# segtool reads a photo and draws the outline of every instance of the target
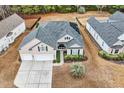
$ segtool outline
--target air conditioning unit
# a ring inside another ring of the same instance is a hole
[[[6,51],[7,49],[7,47],[6,47],[2,50]]]

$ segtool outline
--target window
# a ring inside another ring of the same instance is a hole
[[[64,44],[59,44],[58,49],[65,49],[66,48]]]
[[[46,45],[46,47],[42,45],[40,46],[38,46],[38,50],[39,52],[42,51],[48,51],[48,47]]]
[[[14,33],[10,32],[5,36],[8,37],[12,35]]]
[[[43,45],[41,45],[41,51],[44,51],[45,50]]]
[[[115,53],[118,53],[120,51],[117,49],[116,48]]]
[[[104,42],[102,42],[102,46],[104,46]]]
[[[67,36],[66,38],[65,36],[65,40],[70,40],[70,37]]]

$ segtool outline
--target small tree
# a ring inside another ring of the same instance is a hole
[[[101,13],[103,10],[104,7],[105,9],[106,5],[96,5],[97,8],[99,13]]]
[[[85,75],[86,70],[84,65],[83,64],[75,63],[70,66],[70,71],[71,75],[75,78],[80,78]]]

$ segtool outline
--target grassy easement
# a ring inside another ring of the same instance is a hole
[[[56,63],[60,63],[60,51],[57,51],[56,54]]]

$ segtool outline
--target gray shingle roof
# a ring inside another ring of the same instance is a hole
[[[24,36],[23,43],[22,41],[20,45],[19,48],[23,47],[23,45],[27,44],[27,43],[35,38],[37,33],[36,31],[34,31],[30,32],[25,38]]]
[[[114,15],[109,18],[111,18],[115,20],[116,20],[116,17],[117,17],[117,21],[118,20],[122,20],[120,21],[110,22],[103,22],[101,23],[93,17],[90,17],[87,21],[94,29],[101,37],[111,48],[115,42],[116,43],[118,41],[118,37],[123,34],[124,34],[124,22],[122,21],[124,19],[124,14],[122,15],[120,14],[123,14],[119,12],[114,13],[116,14],[112,14]],[[120,15],[122,16],[120,16],[121,19],[119,19],[119,17],[118,18],[117,16],[118,15]]]
[[[124,21],[124,14],[122,12],[118,11],[117,10],[114,14],[109,17],[110,20],[117,20]]]
[[[76,43],[77,44],[81,46],[82,48],[83,46],[83,42],[81,37],[79,33],[72,27],[71,27],[69,22],[63,21],[47,21],[49,22],[44,22],[40,23],[40,24],[39,28],[34,31],[34,34],[33,32],[29,34],[29,35],[25,37],[21,45],[20,44],[20,48],[26,44],[27,42],[28,40],[28,42],[33,38],[35,37],[36,38],[40,40],[40,41],[45,43],[56,49],[57,45],[56,47],[57,43],[57,40],[61,38],[65,35],[68,34],[74,38],[74,39],[67,43],[67,47],[70,48],[70,46]]]
[[[25,21],[21,18],[21,17],[16,14],[14,14],[1,21],[0,22],[0,38],[4,37],[7,33],[11,31],[21,24],[21,23]]]

